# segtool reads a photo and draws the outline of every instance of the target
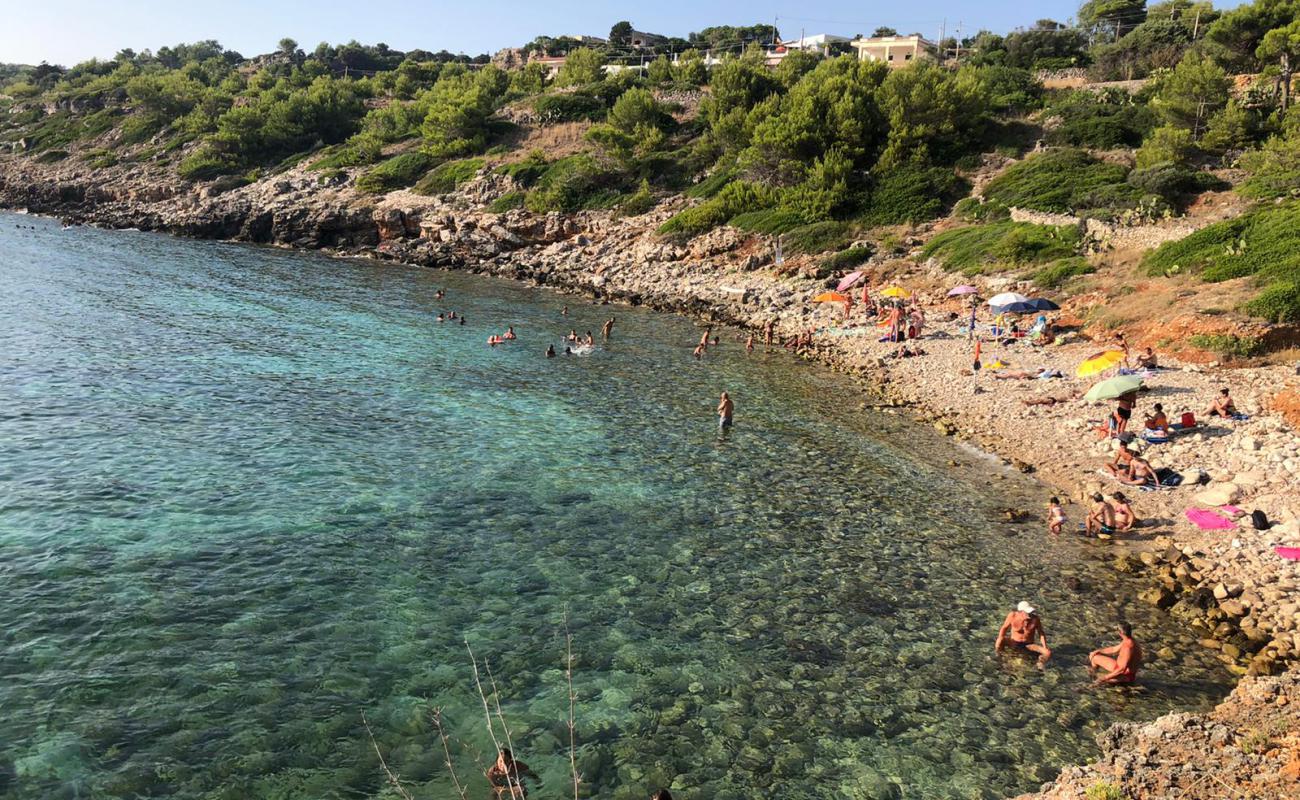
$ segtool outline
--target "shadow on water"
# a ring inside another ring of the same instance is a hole
[[[1041,508],[1045,493],[1022,477],[898,416],[857,409],[857,399],[835,375],[779,354],[747,356],[733,331],[701,362],[689,356],[699,330],[681,317],[605,307],[474,277],[134,233],[69,230],[35,219],[36,230],[0,229],[10,266],[0,290],[0,580],[0,708],[0,797],[383,797],[387,791],[359,719],[364,708],[387,760],[424,797],[454,796],[428,710],[441,706],[461,780],[480,781],[476,755],[491,751],[464,644],[490,661],[516,749],[543,778],[543,797],[568,784],[564,619],[574,634],[579,760],[591,796],[638,799],[663,784],[694,798],[999,797],[1035,787],[1062,765],[1090,757],[1102,726],[1210,704],[1226,691],[1229,678],[1178,624],[1134,600],[1137,584],[1107,567],[1097,546],[1002,521],[1004,507]],[[1151,662],[1140,693],[1087,690],[1083,659],[1128,618],[1149,650],[1174,653]],[[1042,608],[1055,656],[1046,669],[992,655],[998,623],[1020,598]],[[586,358],[543,358],[570,328],[597,330],[611,312],[619,317],[613,339]],[[736,399],[736,426],[719,435],[715,408],[721,390]],[[493,349],[483,341],[510,323],[521,340]],[[438,326],[432,316],[455,308],[470,324]]]

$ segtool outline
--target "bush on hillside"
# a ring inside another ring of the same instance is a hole
[[[1085,209],[1107,208],[1104,203],[1135,203],[1141,199],[1141,191],[1124,183],[1129,169],[1119,165],[1101,162],[1080,150],[1058,149],[1031,156],[1008,168],[988,184],[984,192],[985,198],[1008,206],[1047,212],[1070,213]]]
[[[995,201],[989,201],[974,197],[968,197],[961,200],[954,206],[953,213],[961,220],[972,223],[1001,221],[1010,217],[1010,210],[1005,204]]]
[[[1149,273],[1160,276],[1192,271],[1210,283],[1253,275],[1264,290],[1245,306],[1247,312],[1275,322],[1300,322],[1300,200],[1285,203],[1257,208],[1241,216],[1206,227],[1181,240],[1165,243],[1145,256],[1142,263]]]
[[[717,195],[697,206],[683,210],[665,222],[658,230],[659,234],[694,236],[708,231],[727,222],[734,217],[742,213],[770,208],[776,205],[779,198],[777,190],[765,186],[739,181],[728,184]]]
[[[1054,261],[1031,273],[1029,277],[1041,289],[1056,289],[1075,277],[1096,272],[1095,267],[1091,266],[1082,256],[1072,256]]]
[[[742,213],[732,218],[728,223],[734,227],[751,232],[772,235],[783,234],[807,224],[807,220],[798,212],[781,208],[771,208]]]
[[[1066,94],[1052,105],[1048,116],[1059,118],[1059,123],[1048,130],[1047,139],[1050,144],[1107,149],[1122,147],[1137,147],[1157,123],[1156,114],[1145,105],[1137,102],[1125,92],[1097,95],[1090,92],[1080,91]]]
[[[579,121],[598,121],[606,116],[606,106],[601,100],[589,94],[577,93],[547,94],[537,98],[533,105],[534,111],[540,116],[552,121],[572,122]]]
[[[1300,193],[1300,132],[1286,136],[1274,136],[1258,149],[1244,154],[1241,159],[1241,165],[1251,174],[1238,190],[1250,198],[1271,199]]]
[[[435,159],[424,153],[412,152],[399,155],[379,164],[357,179],[356,186],[359,191],[370,193],[385,193],[410,186],[418,181],[436,163]]]
[[[414,191],[419,194],[426,195],[448,194],[454,191],[460,186],[474,178],[483,167],[485,162],[482,158],[470,158],[444,162],[430,170],[415,184]]]
[[[868,261],[873,254],[873,248],[866,246],[854,246],[824,258],[820,265],[819,274],[829,275],[845,271],[859,266]]]
[[[540,150],[534,150],[523,160],[513,163],[500,166],[494,171],[512,178],[521,186],[530,187],[545,173],[550,164]]]
[[[926,244],[922,251],[922,258],[935,258],[945,269],[971,275],[1006,269],[1012,267],[1042,263],[1072,256],[1079,243],[1079,231],[1071,226],[1045,226],[1019,222],[1005,221],[955,229],[937,235]]]
[[[866,209],[861,218],[868,225],[887,225],[924,222],[940,217],[951,204],[969,188],[950,168],[928,167],[909,164],[886,172],[877,178],[871,189]]]
[[[610,207],[618,201],[627,181],[626,174],[603,164],[589,154],[578,154],[553,162],[538,179],[535,187],[527,194],[526,207],[530,210],[539,213],[554,211],[572,212],[587,209]]]
[[[792,254],[805,254],[820,253],[838,249],[847,245],[851,238],[851,227],[849,223],[837,221],[822,221],[792,229],[783,236],[782,243],[785,251]]]

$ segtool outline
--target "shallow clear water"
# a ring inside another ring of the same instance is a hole
[[[1211,704],[1229,678],[1171,621],[1127,600],[1134,587],[1102,564],[1106,549],[999,522],[1002,506],[1042,507],[1043,491],[903,418],[863,410],[841,378],[778,353],[746,356],[731,330],[703,363],[689,357],[699,329],[683,318],[585,302],[488,279],[129,232],[63,230],[48,220],[0,215],[0,797],[308,798],[389,796],[360,720],[363,709],[390,763],[423,799],[454,797],[428,711],[441,706],[459,776],[484,797],[481,769],[491,750],[464,640],[490,661],[515,749],[543,778],[530,797],[568,797],[564,615],[575,637],[578,755],[588,796],[642,798],[663,784],[690,798],[993,798],[1035,787],[1064,764],[1089,757],[1099,725]],[[1167,644],[1178,656],[1152,664],[1143,692],[1089,690],[1080,664],[1125,614],[1152,652]],[[1024,661],[990,655],[1000,617],[1021,597],[1041,606],[1058,657],[1043,675]],[[596,331],[610,313],[619,318],[612,342],[589,357],[542,358],[544,347],[571,327]],[[712,412],[722,388],[737,398],[737,427],[720,440]],[[483,340],[514,322],[520,341],[490,350]],[[468,326],[434,323],[439,308],[464,310]]]

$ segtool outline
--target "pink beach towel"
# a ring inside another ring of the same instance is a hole
[[[1236,527],[1236,522],[1225,517],[1215,511],[1196,508],[1188,508],[1185,512],[1187,519],[1203,530],[1216,530],[1227,529]]]
[[[1278,546],[1273,549],[1275,549],[1275,553],[1284,559],[1295,561],[1300,561],[1300,547],[1288,547]]]

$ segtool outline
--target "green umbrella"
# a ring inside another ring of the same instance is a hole
[[[1126,394],[1136,391],[1142,387],[1143,381],[1141,377],[1133,375],[1121,375],[1098,382],[1085,394],[1084,399],[1091,402],[1114,399]]]

